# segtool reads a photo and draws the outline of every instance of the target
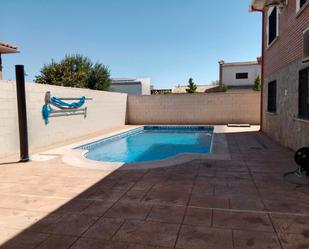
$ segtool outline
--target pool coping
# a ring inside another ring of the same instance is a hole
[[[209,154],[193,153],[183,153],[173,157],[168,158],[163,160],[140,162],[135,163],[113,162],[109,162],[97,161],[86,158],[85,155],[89,150],[77,149],[75,148],[98,141],[107,138],[142,127],[147,125],[139,125],[141,126],[136,126],[110,133],[99,137],[93,138],[89,140],[66,146],[70,148],[67,152],[63,154],[62,159],[63,162],[68,165],[83,168],[101,170],[141,170],[159,168],[168,167],[173,166],[200,159],[201,160],[205,159],[214,160],[231,160],[231,158],[228,147],[228,144],[224,133],[219,133],[216,125],[202,125],[205,126],[214,127],[212,140],[211,145],[211,151]],[[201,125],[161,125],[164,126],[203,126]]]

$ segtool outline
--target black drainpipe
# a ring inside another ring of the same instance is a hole
[[[28,162],[29,160],[28,138],[27,121],[26,103],[25,84],[25,79],[24,66],[22,65],[17,65],[15,66],[16,78],[16,85],[17,97],[18,113],[19,129],[20,151],[20,162]]]

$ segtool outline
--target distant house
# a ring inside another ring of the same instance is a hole
[[[2,76],[2,68],[3,70],[2,61],[2,54],[6,54],[17,53],[19,52],[17,47],[9,44],[8,43],[0,42],[0,79],[1,81],[3,77]]]
[[[212,88],[216,87],[216,85],[197,85],[197,89],[196,92],[199,93],[204,93],[208,90]],[[188,89],[188,86],[184,85],[186,86],[177,85],[179,86],[175,86],[172,90],[173,93],[187,93],[186,89]]]
[[[114,92],[126,93],[129,95],[150,95],[151,93],[151,89],[150,85],[151,79],[149,78],[114,78],[111,85],[110,90]]]
[[[227,63],[223,60],[219,61],[219,70],[220,74],[219,83],[224,85],[230,88],[251,88],[254,84],[255,79],[259,76],[261,75],[261,61],[258,57],[257,61],[243,62],[235,62]]]
[[[262,115],[261,120],[263,132],[267,133],[268,135],[282,144],[295,150],[305,146],[309,147],[309,0],[253,0],[251,7],[252,11],[257,11],[262,13],[262,46],[263,50],[262,57]]]

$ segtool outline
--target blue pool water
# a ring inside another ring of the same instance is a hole
[[[88,150],[86,158],[99,161],[116,162],[123,162],[127,163],[160,160],[175,156],[182,153],[209,153],[211,145],[213,130],[213,128],[205,126],[199,127],[180,127],[146,126],[141,128],[140,128],[89,144],[85,145],[79,148]]]

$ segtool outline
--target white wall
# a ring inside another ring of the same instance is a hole
[[[149,78],[140,78],[136,80],[139,81],[140,81],[142,85],[142,95],[150,95],[151,93],[151,79]]]
[[[130,95],[150,95],[151,93],[151,79],[149,78],[139,78],[135,79],[129,80],[126,82],[120,83],[122,82],[112,83],[111,86],[111,91],[115,92],[126,93]]]
[[[258,64],[256,65],[233,66],[223,66],[222,81],[224,85],[229,86],[243,86],[254,85],[254,80],[255,82],[256,77],[261,75],[261,65]],[[248,73],[248,79],[236,79],[236,73]]]
[[[70,139],[84,136],[108,128],[120,126],[125,124],[127,95],[125,94],[89,90],[87,89],[69,88],[31,83],[26,83],[27,112],[28,116],[28,130],[30,151],[54,144],[60,142],[64,142]],[[14,154],[19,153],[19,140],[18,127],[17,106],[15,82],[0,81],[0,158]],[[52,95],[60,97],[79,97],[84,96],[94,98],[86,103],[88,110],[87,117],[79,116],[71,116],[50,118],[50,123],[46,126],[42,118],[41,111],[44,101],[45,91],[51,91]]]

